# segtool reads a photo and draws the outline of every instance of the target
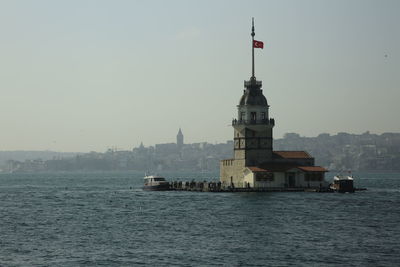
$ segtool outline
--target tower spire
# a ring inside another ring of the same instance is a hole
[[[251,43],[252,49],[252,75],[251,79],[254,80],[255,80],[255,72],[254,55],[254,38],[255,34],[254,23],[254,16],[252,19],[252,30],[251,34],[252,38],[252,45]]]

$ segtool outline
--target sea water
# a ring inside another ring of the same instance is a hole
[[[353,194],[296,192],[258,193],[209,193],[172,191],[166,192],[145,192],[141,190],[144,174],[136,172],[105,173],[0,174],[0,266],[133,266],[138,265],[161,266],[208,266],[212,265],[235,266],[400,266],[400,173],[357,173],[355,182],[357,187],[367,187],[368,191],[361,191]],[[166,178],[206,180],[217,177],[218,173],[165,173]]]

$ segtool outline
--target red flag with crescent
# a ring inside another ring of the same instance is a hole
[[[263,42],[255,40],[253,40],[253,47],[255,48],[259,48],[263,49],[264,45]]]

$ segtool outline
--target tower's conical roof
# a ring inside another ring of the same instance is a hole
[[[243,106],[244,105],[268,106],[267,100],[263,93],[261,89],[261,85],[262,85],[261,81],[257,81],[251,77],[250,81],[245,81],[245,84],[244,82],[246,88],[240,100],[239,105]]]
[[[240,100],[239,105],[243,106],[244,105],[251,105],[264,106],[268,106],[267,100],[265,96],[263,95],[261,90],[253,91],[249,90],[245,90],[244,94],[243,95]]]

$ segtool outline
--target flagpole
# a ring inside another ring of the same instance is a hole
[[[255,79],[255,72],[254,55],[254,38],[255,34],[254,29],[254,18],[252,18],[252,34],[251,32],[252,40],[252,45],[251,43],[252,47],[252,79]]]

